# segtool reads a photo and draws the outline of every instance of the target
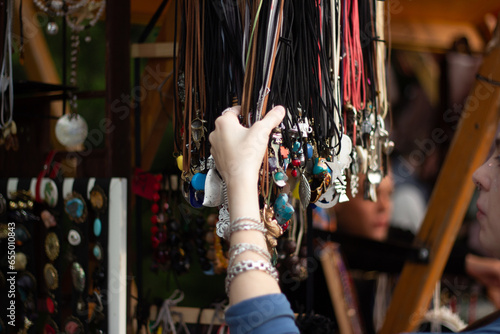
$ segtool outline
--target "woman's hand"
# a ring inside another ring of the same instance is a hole
[[[476,279],[476,280],[487,288],[490,299],[497,308],[500,308],[500,260],[495,258],[484,257],[468,254],[465,259],[465,268],[468,275]]]
[[[240,184],[243,182],[247,185],[256,184],[259,172],[272,129],[278,126],[286,113],[282,106],[277,106],[267,113],[265,117],[248,128],[243,127],[239,122],[237,116],[241,112],[241,107],[237,106],[232,108],[223,115],[217,118],[215,122],[215,129],[209,136],[209,140],[212,146],[211,153],[214,157],[217,168],[229,188],[236,182]]]

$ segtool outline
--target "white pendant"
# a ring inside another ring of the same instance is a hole
[[[334,183],[332,182],[330,186],[325,193],[322,194],[319,198],[314,204],[318,207],[325,209],[331,208],[337,204],[339,200],[339,195],[335,190]]]
[[[86,122],[83,117],[78,114],[66,114],[59,118],[56,124],[55,131],[56,137],[61,144],[68,147],[72,147],[77,146],[83,144],[87,136],[88,132],[88,127]]]
[[[344,170],[350,166],[352,159],[351,160],[352,143],[351,139],[346,135],[343,135],[341,142],[341,149],[338,155],[334,157],[333,162],[325,162],[332,171],[331,176],[332,174],[332,180],[339,178],[344,172]]]
[[[208,207],[215,207],[221,205],[223,202],[223,182],[217,173],[215,169],[210,169],[207,174],[206,178],[205,185],[204,197],[203,206]]]

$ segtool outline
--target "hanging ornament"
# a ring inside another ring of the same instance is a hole
[[[72,147],[77,146],[83,144],[88,134],[88,126],[84,118],[81,115],[72,113],[64,115],[57,121],[55,129],[56,137],[61,144],[67,147]]]
[[[59,27],[56,22],[52,21],[48,21],[50,22],[47,24],[46,30],[48,35],[57,35],[58,31],[59,31]]]

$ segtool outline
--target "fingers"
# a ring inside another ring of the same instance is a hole
[[[266,137],[265,140],[267,142],[270,132],[271,134],[272,129],[276,127],[280,124],[283,119],[285,115],[285,108],[281,106],[277,106],[267,113],[263,119],[258,122],[254,124],[253,128],[256,128],[260,136]]]
[[[221,116],[225,116],[227,114],[232,114],[236,116],[237,118],[240,115],[241,111],[241,106],[237,105],[239,106],[230,107],[224,110],[221,114]]]
[[[283,106],[277,106],[267,113],[262,121],[267,122],[271,129],[276,127],[280,124],[283,119],[285,115],[285,110]]]

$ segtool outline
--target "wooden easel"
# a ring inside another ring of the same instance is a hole
[[[487,48],[476,81],[463,111],[457,131],[433,192],[423,224],[414,242],[428,246],[430,250],[430,264],[406,263],[397,285],[380,334],[390,334],[413,331],[426,312],[436,283],[440,278],[464,216],[474,190],[474,185],[471,179],[473,173],[484,161],[488,153],[496,131],[500,117],[500,30],[498,26]]]

